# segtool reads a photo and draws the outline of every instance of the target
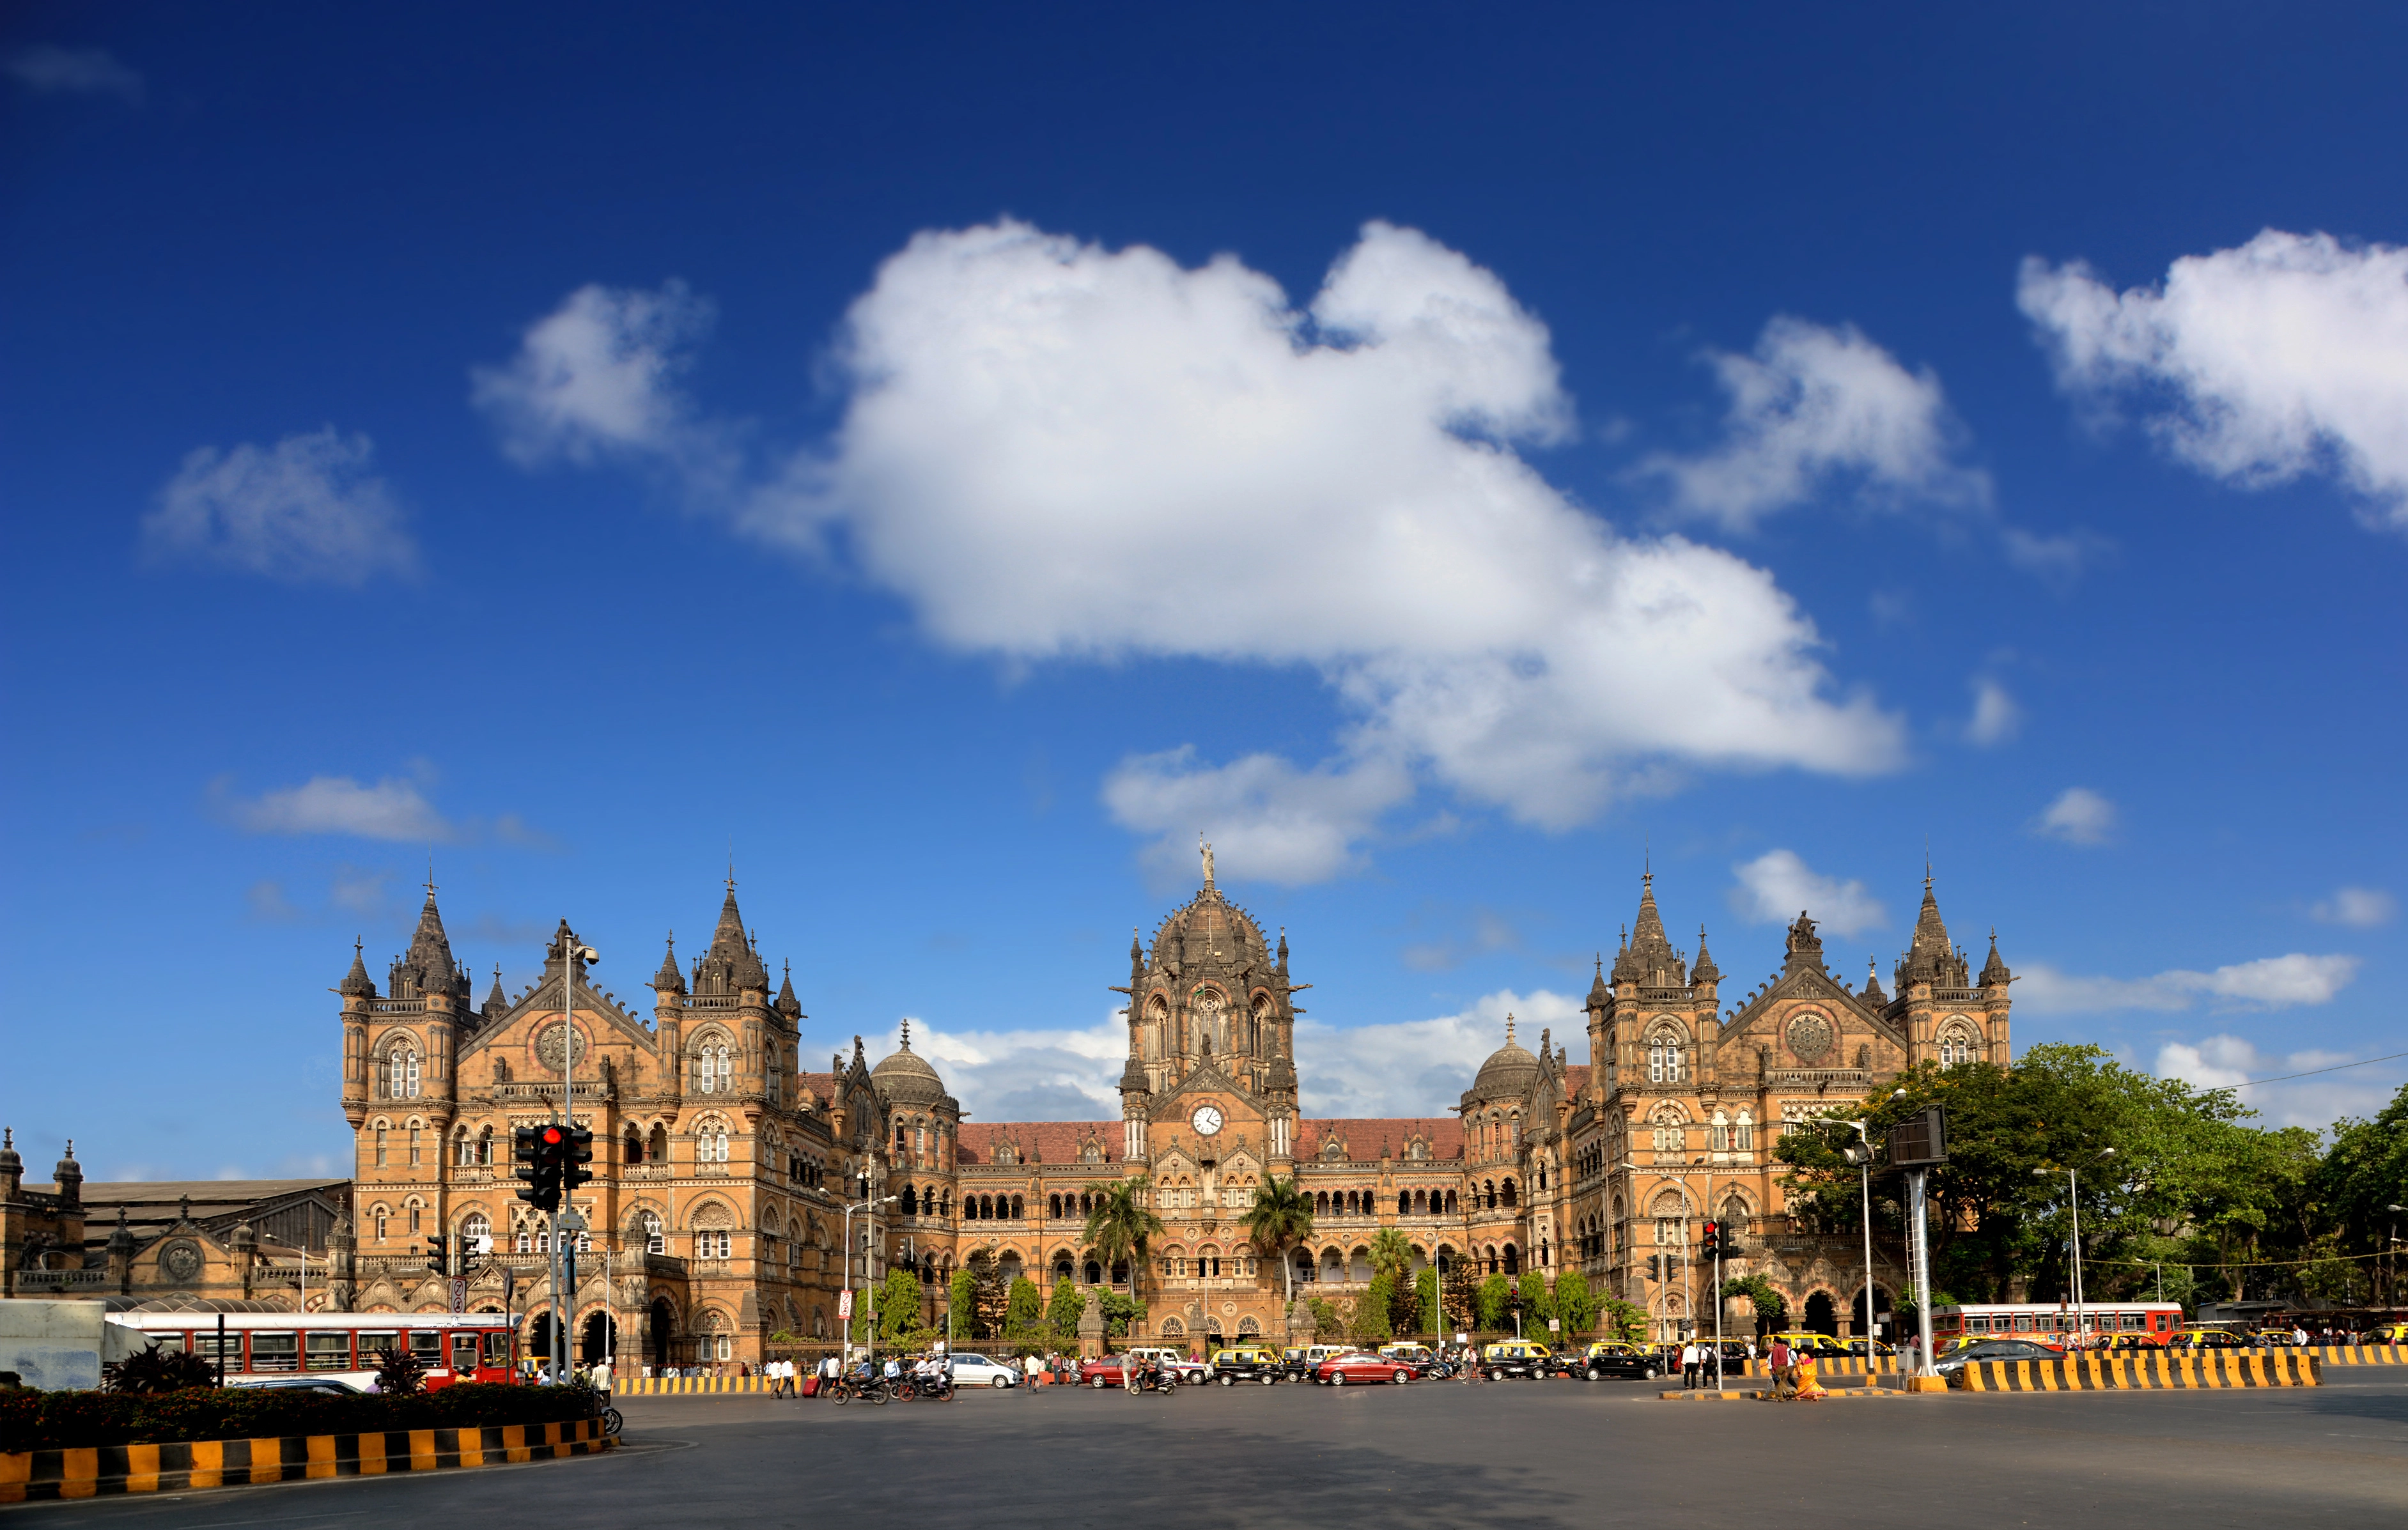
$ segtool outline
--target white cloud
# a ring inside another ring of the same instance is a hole
[[[1859,879],[1842,881],[1816,874],[1793,851],[1778,848],[1733,868],[1739,882],[1728,892],[1729,904],[1741,917],[1756,923],[1793,922],[1801,909],[1811,914],[1821,926],[1836,934],[1851,936],[1886,924],[1886,913]]]
[[[1895,767],[1903,753],[1899,723],[1864,696],[1833,697],[1813,627],[1763,569],[1679,538],[1627,540],[1577,509],[1516,455],[1512,443],[1559,439],[1570,415],[1542,328],[1491,274],[1412,231],[1369,224],[1305,312],[1291,307],[1274,283],[1226,256],[1190,271],[1145,247],[1113,252],[1010,223],[915,237],[853,307],[839,361],[853,395],[835,440],[743,513],[754,535],[814,550],[833,529],[875,579],[902,593],[939,642],[1018,660],[1168,655],[1315,667],[1354,716],[1343,765],[1279,778],[1332,793],[1354,817],[1335,825],[1340,839],[1358,832],[1395,769],[1426,770],[1463,795],[1552,829],[1587,822],[1620,794],[1656,789],[1678,766],[1797,767],[1860,776]],[[1280,850],[1290,875],[1349,863],[1328,850]],[[1239,768],[1266,802],[1293,800],[1260,764]],[[1164,822],[1182,845],[1197,824]]]
[[[2327,1004],[2353,980],[2360,965],[2358,957],[2348,955],[2293,953],[2223,966],[2208,972],[2176,969],[2133,979],[2065,974],[2046,965],[2029,964],[2018,968],[2014,994],[2019,1008],[2037,1014],[2071,1014],[2129,1010],[2181,1011],[2205,999],[2219,1008],[2279,1008]]]
[[[605,458],[660,460],[677,468],[695,493],[724,487],[731,469],[723,429],[700,421],[674,384],[691,364],[691,350],[712,327],[712,306],[672,279],[654,292],[587,286],[571,293],[559,309],[527,328],[517,354],[507,366],[472,369],[472,401],[495,423],[504,451],[523,467],[558,460],[584,465]]]
[[[2305,236],[2267,229],[2243,247],[2175,260],[2161,286],[2116,292],[2081,262],[2056,268],[2035,256],[2023,263],[2017,299],[2051,350],[2061,387],[2102,401],[2129,389],[2145,399],[2152,430],[2173,453],[2210,475],[2247,487],[2282,482],[2313,471],[2330,471],[2371,501],[2377,519],[2408,530],[2408,249],[2378,245],[2352,247],[2323,234]]]
[[[1323,880],[1354,867],[1356,843],[1369,835],[1380,815],[1413,794],[1411,777],[1403,768],[1385,759],[1329,764],[1303,772],[1278,755],[1254,754],[1217,767],[1200,765],[1191,745],[1177,750],[1125,759],[1104,782],[1103,798],[1115,822],[1136,832],[1155,836],[1140,854],[1151,881],[1158,886],[1181,885],[1197,873],[1195,840],[1198,835],[1213,844],[1217,869],[1233,879],[1258,879],[1292,884]]]
[[[246,443],[225,452],[206,446],[192,452],[160,493],[158,506],[141,522],[145,551],[154,561],[194,560],[296,583],[320,582],[356,586],[381,573],[408,578],[418,571],[418,552],[384,480],[368,473],[373,445],[364,434],[344,438],[330,426],[314,433],[288,436],[267,450]]]
[[[143,77],[101,48],[70,49],[54,45],[38,45],[16,50],[5,63],[6,72],[22,86],[36,94],[87,94],[112,95],[137,106],[145,94]]]
[[[2372,888],[2345,886],[2336,890],[2332,896],[2315,905],[2312,913],[2318,921],[2359,928],[2371,928],[2388,922],[2397,913],[2397,900],[2386,891]]]
[[[2377,1073],[2355,1077],[2345,1072],[2291,1080],[2284,1076],[2334,1067],[2349,1061],[2347,1054],[2313,1050],[2276,1055],[2264,1052],[2244,1037],[2220,1033],[2192,1043],[2170,1042],[2160,1047],[2154,1069],[2161,1077],[2180,1079],[2202,1088],[2234,1088],[2252,1079],[2284,1079],[2277,1082],[2240,1090],[2238,1097],[2275,1125],[2327,1128],[2344,1114],[2372,1115],[2393,1090]]]
[[[2021,708],[2001,684],[1988,678],[1980,678],[1973,682],[1974,706],[1965,729],[1965,738],[1978,747],[1993,747],[2012,740],[2020,731],[2024,715]]]
[[[1308,1115],[1351,1117],[1435,1116],[1451,1112],[1486,1057],[1504,1044],[1506,1015],[1515,1016],[1519,1043],[1535,1052],[1543,1030],[1552,1026],[1555,1043],[1569,1046],[1585,1023],[1580,999],[1544,990],[1523,994],[1504,989],[1484,996],[1455,1014],[1423,1020],[1341,1027],[1304,1018],[1296,1026],[1300,1104]],[[1586,1063],[1584,1042],[1574,1063]]]
[[[1520,934],[1508,920],[1490,910],[1479,908],[1470,911],[1467,928],[1443,938],[1419,942],[1407,946],[1400,954],[1405,965],[1416,971],[1440,971],[1450,969],[1476,956],[1521,949],[1523,942]]]
[[[2117,826],[2118,813],[2114,805],[2101,794],[2076,785],[2062,792],[2028,824],[2029,832],[2076,846],[2096,846],[2107,842]]]
[[[1999,532],[2010,565],[2034,576],[2058,594],[2068,593],[2084,574],[2111,559],[2116,550],[2114,541],[2082,529],[2057,535],[2042,535],[2005,525]]]
[[[351,778],[319,776],[297,786],[269,791],[251,800],[226,796],[222,784],[216,792],[224,813],[236,825],[250,833],[293,836],[335,835],[408,842],[447,842],[459,836],[459,831],[435,809],[412,780],[392,777],[366,786]]]
[[[1830,328],[1783,315],[1769,322],[1750,357],[1718,351],[1708,356],[1730,399],[1722,443],[1701,456],[1654,455],[1640,471],[1670,480],[1678,508],[1737,531],[1748,531],[1762,516],[1812,499],[1836,480],[1853,480],[1861,500],[1888,507],[1912,502],[1985,508],[1991,492],[1987,476],[1956,460],[1962,431],[1947,407],[1938,379],[1928,369],[1914,373],[1852,326]]]
[[[917,1018],[910,1020],[912,1048],[938,1068],[946,1084],[975,1120],[1117,1120],[1120,1112],[1119,1080],[1128,1049],[1127,1022],[1116,1012],[1084,1028],[1028,1028],[1007,1031],[942,1029]],[[872,1062],[896,1049],[900,1039],[900,1024],[889,1030]]]

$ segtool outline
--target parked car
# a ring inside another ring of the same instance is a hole
[[[1506,1340],[1488,1345],[1483,1352],[1482,1363],[1484,1371],[1489,1380],[1498,1380],[1510,1377],[1539,1379],[1563,1370],[1549,1347],[1533,1340]]]
[[[1022,1384],[1023,1378],[1018,1366],[974,1352],[955,1352],[951,1357],[947,1366],[955,1387],[984,1386],[994,1388],[1007,1388]]]
[[[230,1389],[294,1391],[322,1393],[346,1396],[362,1394],[363,1388],[331,1375],[257,1378],[229,1378],[225,1384]]]
[[[1414,1379],[1413,1367],[1404,1362],[1360,1351],[1344,1351],[1326,1357],[1316,1368],[1315,1380],[1324,1384],[1334,1386],[1378,1383],[1401,1385]]]
[[[1587,1380],[1594,1381],[1609,1376],[1652,1380],[1663,1374],[1660,1363],[1653,1351],[1624,1341],[1605,1340],[1590,1344],[1583,1362],[1582,1371]]]
[[[2175,1351],[2196,1352],[2210,1350],[2246,1349],[2254,1347],[2254,1341],[2245,1336],[2222,1329],[2202,1328],[2187,1330],[2173,1337],[2167,1347]]]
[[[1954,1375],[1970,1363],[1978,1362],[2062,1359],[2061,1352],[2028,1339],[1983,1339],[1962,1346],[1939,1359],[1932,1368],[1942,1376]]]
[[[1218,1351],[1211,1363],[1211,1377],[1226,1387],[1242,1380],[1254,1380],[1268,1385],[1283,1380],[1285,1366],[1279,1351],[1259,1344],[1241,1344]]]
[[[1875,1339],[1855,1338],[1844,1342],[1842,1346],[1845,1352],[1853,1356],[1863,1356],[1867,1354],[1869,1345],[1871,1355],[1876,1358],[1893,1356],[1898,1352],[1892,1344]]]
[[[1785,1342],[1793,1351],[1802,1351],[1819,1358],[1826,1356],[1839,1357],[1863,1352],[1842,1344],[1833,1336],[1809,1331],[1778,1334],[1770,1337]],[[1772,1338],[1769,1338],[1763,1347],[1769,1348]]]
[[[1350,1347],[1341,1345],[1314,1345],[1310,1347],[1291,1348],[1284,1351],[1283,1361],[1290,1380],[1313,1380],[1320,1364],[1332,1355],[1346,1352]]]
[[[1416,1379],[1426,1378],[1440,1364],[1439,1357],[1427,1346],[1415,1342],[1395,1342],[1379,1347],[1377,1353],[1383,1358],[1411,1366]]]

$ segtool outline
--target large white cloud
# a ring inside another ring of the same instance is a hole
[[[2115,804],[2097,792],[2078,785],[2067,788],[2033,819],[2028,826],[2029,832],[2071,845],[2090,847],[2105,844],[2113,836],[2120,819]]]
[[[204,562],[291,582],[357,586],[381,574],[408,578],[418,571],[418,551],[385,480],[370,472],[373,445],[363,434],[345,437],[331,428],[285,437],[269,450],[244,443],[225,451],[205,446],[189,454],[141,523],[145,552],[156,562]]]
[[[1962,430],[1948,408],[1938,378],[1928,369],[1914,373],[1852,326],[1827,327],[1784,315],[1769,322],[1751,356],[1716,351],[1708,357],[1730,399],[1720,443],[1701,455],[1652,455],[1641,470],[1669,481],[1679,509],[1739,531],[1748,530],[1765,514],[1810,500],[1833,481],[1849,481],[1862,502],[1891,507],[1914,502],[1963,507],[1986,507],[1991,490],[1986,475],[1957,461]]]
[[[2329,469],[2368,498],[2374,517],[2408,529],[2408,249],[2378,245],[2353,247],[2322,234],[2305,236],[2267,229],[2243,247],[2176,259],[2160,286],[2116,291],[2082,262],[2056,267],[2034,256],[2023,265],[2017,298],[2052,351],[2060,383],[2071,391],[2101,397],[2125,390],[2138,391],[2154,431],[2174,453],[2211,475],[2244,485],[2269,484]]]
[[[2069,1014],[2132,1010],[2180,1011],[2204,1000],[2222,1008],[2270,1009],[2327,1004],[2353,980],[2361,963],[2355,955],[2293,953],[2201,970],[2174,969],[2138,979],[2071,975],[2039,963],[2018,967],[2014,994],[2019,1009],[2039,1014]]]
[[[428,802],[415,780],[392,777],[366,786],[353,778],[319,776],[296,786],[267,791],[256,798],[239,799],[225,795],[222,783],[215,790],[222,812],[239,827],[251,833],[294,836],[338,835],[396,841],[436,843],[455,839],[459,831]]]
[[[817,553],[838,551],[907,600],[925,631],[944,645],[1019,662],[1170,656],[1313,667],[1333,687],[1352,719],[1335,758],[1310,771],[1283,762],[1140,756],[1114,777],[1112,808],[1168,854],[1198,830],[1232,846],[1231,872],[1308,879],[1352,865],[1365,830],[1412,780],[1431,775],[1467,799],[1553,829],[1587,822],[1620,794],[1659,790],[1693,766],[1875,774],[1901,761],[1901,724],[1864,694],[1836,694],[1813,625],[1764,569],[1681,537],[1627,538],[1574,506],[1516,453],[1570,429],[1546,331],[1489,272],[1413,231],[1371,223],[1301,310],[1268,278],[1226,256],[1191,270],[1143,246],[1115,251],[1007,222],[914,237],[851,308],[834,365],[850,399],[839,429],[736,512],[752,535]],[[521,358],[480,385],[523,452],[558,440],[681,457],[692,412],[669,392],[676,354],[652,330],[651,296],[588,290],[532,331]],[[607,408],[557,410],[527,400],[580,397],[588,365]]]
[[[1887,923],[1885,911],[1860,879],[1841,880],[1817,874],[1795,851],[1777,848],[1750,862],[1733,866],[1737,881],[1727,895],[1734,911],[1753,923],[1789,922],[1801,911],[1809,912],[1824,928],[1847,937]]]
[[[2239,1099],[2279,1126],[2297,1125],[2325,1130],[2344,1114],[2366,1116],[2375,1113],[2393,1089],[2379,1074],[2354,1074],[2346,1069],[2326,1072],[2350,1061],[2346,1054],[2312,1049],[2275,1055],[2263,1051],[2246,1037],[2216,1033],[2193,1043],[2162,1043],[2154,1066],[2158,1076],[2180,1079],[2202,1088],[2236,1088]],[[2280,1080],[2244,1088],[2252,1079]],[[2314,1073],[2309,1079],[2286,1076]]]

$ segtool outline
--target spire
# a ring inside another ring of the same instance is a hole
[[[392,987],[394,997],[409,997],[429,994],[458,994],[466,992],[467,981],[454,961],[436,899],[436,888],[430,873],[426,899],[408,951],[394,967]]]
[[[362,942],[355,937],[354,960],[337,990],[345,997],[374,997],[376,990],[373,981],[365,966]]]
[[[1596,974],[1587,995],[1587,1004],[1590,1008],[1603,1008],[1609,997],[1609,991],[1604,979],[1600,951],[1596,958]]]
[[[1699,943],[1697,956],[1690,972],[1691,984],[1699,986],[1718,981],[1720,974],[1708,951],[1705,926],[1700,925]]]
[[[899,1051],[907,1053],[910,1051],[910,1021],[906,1016],[900,1022],[900,1033]]]
[[[1283,925],[1281,929],[1277,953],[1277,963],[1280,973],[1284,976],[1288,969],[1289,949]]]
[[[1514,1044],[1515,1017],[1512,1013],[1509,1011],[1506,1029],[1506,1043],[1509,1047]]]
[[[1950,937],[1936,902],[1929,865],[1928,859],[1924,895],[1909,951],[1900,971],[1900,984],[1915,979],[1938,983],[1955,953]]]
[[[676,959],[673,929],[668,933],[664,961],[651,985],[660,994],[673,993],[682,994],[686,993],[686,984]]]
[[[736,882],[731,874],[726,880],[723,905],[707,954],[698,962],[694,993],[726,996],[746,989],[767,990],[767,974],[747,934],[735,894]]]
[[[1879,984],[1875,961],[1869,954],[1867,981],[1859,996],[1869,1006],[1878,1008],[1885,1006],[1888,998]]]
[[[496,1018],[508,1010],[509,1004],[501,979],[501,969],[497,963],[494,970],[494,982],[483,1006],[483,1014],[489,1020]]]
[[[781,990],[775,1001],[775,1008],[791,1022],[805,1018],[791,984],[791,963],[787,961],[784,965]]]
[[[2012,980],[2012,974],[1998,951],[1996,931],[1994,926],[1990,932],[1990,940],[1987,959],[1981,972],[1981,984],[1985,987],[2003,987]]]
[[[1642,894],[1635,923],[1628,939],[1627,964],[1633,980],[1652,986],[1684,986],[1683,964],[1669,941],[1653,892],[1651,869],[1642,873]],[[1617,978],[1626,964],[1617,962]]]

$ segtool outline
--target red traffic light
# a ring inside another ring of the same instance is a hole
[[[542,1128],[539,1139],[547,1146],[558,1146],[565,1138],[566,1134],[559,1126],[554,1125]]]

